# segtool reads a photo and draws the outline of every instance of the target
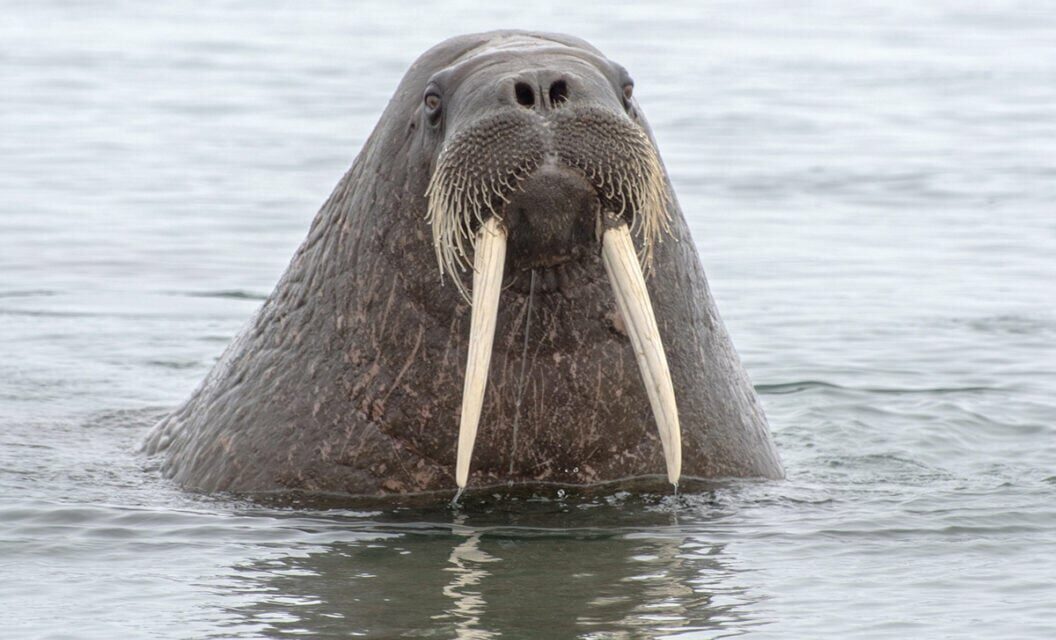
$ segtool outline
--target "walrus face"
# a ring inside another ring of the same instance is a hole
[[[452,274],[469,267],[466,249],[487,217],[499,216],[509,236],[510,267],[517,270],[556,266],[597,245],[599,220],[610,226],[627,223],[641,234],[646,266],[651,260],[651,249],[668,223],[666,184],[655,148],[638,122],[631,78],[621,66],[583,50],[528,39],[485,49],[432,76],[424,90],[422,114],[426,130],[437,139],[432,178],[428,192],[435,245],[442,270]]]
[[[681,467],[680,432],[671,378],[643,275],[651,261],[653,246],[668,229],[668,194],[665,176],[653,143],[638,122],[631,78],[623,68],[585,50],[524,38],[469,53],[452,66],[432,75],[423,91],[421,114],[423,135],[434,137],[436,150],[427,196],[434,243],[441,274],[449,273],[462,295],[470,297],[458,273],[469,267],[469,253],[473,253],[472,316],[456,470],[457,484],[464,488],[482,406],[504,272],[555,267],[590,252],[600,252],[622,316],[632,342],[661,437],[670,482],[677,483]],[[640,250],[636,250],[631,234],[638,235]]]

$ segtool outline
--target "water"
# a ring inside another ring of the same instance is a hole
[[[350,8],[336,1],[306,8],[287,3],[22,2],[0,12],[0,590],[4,638],[223,637],[500,637],[1052,638],[1056,628],[1056,312],[1056,6],[1012,2],[788,6],[780,2],[615,6],[602,12],[573,3],[537,1],[487,10],[457,1]],[[280,275],[314,213],[356,153],[413,56],[447,35],[498,26],[547,28],[583,35],[630,69],[691,224],[724,317],[765,403],[788,474],[786,482],[737,482],[687,496],[474,496],[456,513],[443,504],[408,507],[254,503],[185,493],[163,480],[135,448],[152,421],[185,398]]]

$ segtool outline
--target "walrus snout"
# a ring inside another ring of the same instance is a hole
[[[441,274],[468,271],[474,234],[488,217],[498,216],[518,245],[511,248],[514,265],[523,269],[558,264],[576,247],[590,241],[600,213],[631,226],[640,236],[645,269],[651,264],[653,248],[668,227],[666,178],[652,142],[641,126],[628,116],[609,107],[577,103],[573,98],[567,106],[542,114],[520,107],[502,107],[457,128],[441,147],[426,193],[435,249]],[[460,277],[453,277],[455,285],[468,301],[470,295]]]
[[[509,263],[512,269],[521,270],[555,266],[571,259],[595,240],[595,226],[600,205],[597,191],[581,172],[548,161],[526,180],[519,191],[512,195],[501,214],[510,235],[509,250]]]

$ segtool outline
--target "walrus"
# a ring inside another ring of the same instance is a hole
[[[154,427],[144,443],[147,454],[162,454],[162,471],[192,490],[248,493],[290,490],[376,496],[496,485],[544,483],[592,485],[629,479],[754,477],[779,478],[784,473],[763,410],[720,317],[683,215],[627,71],[580,38],[548,33],[498,31],[451,38],[427,51],[411,65],[364,147],[321,208],[278,285],[187,402]]]

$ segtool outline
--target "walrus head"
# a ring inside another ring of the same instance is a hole
[[[423,135],[432,136],[436,150],[428,190],[428,216],[440,273],[450,275],[460,294],[471,299],[461,274],[472,269],[472,316],[457,454],[456,482],[465,487],[484,396],[501,293],[506,272],[562,269],[590,254],[600,254],[631,342],[661,438],[669,481],[677,484],[681,471],[681,436],[672,380],[644,278],[652,261],[654,247],[670,231],[666,177],[652,141],[640,122],[633,94],[633,81],[624,68],[590,51],[528,37],[515,37],[468,53],[455,64],[432,75],[423,90],[420,114]]]

